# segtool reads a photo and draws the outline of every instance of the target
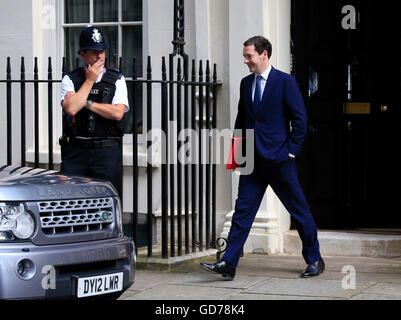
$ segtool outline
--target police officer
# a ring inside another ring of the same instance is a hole
[[[76,69],[65,76],[62,81],[61,90],[61,103],[64,110],[63,115],[63,136],[60,142],[62,150],[62,157],[61,172],[68,174],[84,175],[108,180],[113,184],[120,196],[122,189],[122,138],[124,131],[124,114],[129,108],[126,83],[124,78],[118,70],[110,68],[105,68],[105,64],[107,44],[101,28],[93,26],[88,26],[81,31],[79,43],[80,47],[78,52],[84,61],[86,67]]]

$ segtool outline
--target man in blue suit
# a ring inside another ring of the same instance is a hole
[[[240,97],[235,129],[248,130],[253,128],[255,137],[255,167],[251,175],[241,175],[239,183],[239,189],[226,251],[221,261],[213,264],[201,263],[202,268],[221,274],[233,280],[244,243],[247,238],[267,187],[270,185],[292,217],[294,221],[303,245],[302,254],[307,266],[301,276],[305,278],[319,275],[325,268],[324,262],[320,254],[317,236],[317,228],[299,182],[295,160],[299,154],[307,129],[307,115],[303,100],[298,85],[293,77],[272,67],[270,63],[270,58],[272,54],[272,45],[265,37],[257,36],[245,41],[243,50],[244,62],[252,74],[242,79],[240,87]]]

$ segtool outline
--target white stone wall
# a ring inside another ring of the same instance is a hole
[[[251,7],[248,2],[233,0],[230,3],[230,42],[229,46],[230,58],[230,100],[231,120],[235,121],[237,111],[236,104],[239,98],[239,85],[241,78],[249,74],[248,68],[244,65],[242,54],[243,42],[254,35],[263,35],[271,41],[273,48],[271,61],[274,67],[286,72],[290,72],[290,23],[291,13],[289,0],[267,0],[253,1]],[[244,253],[254,252],[277,253],[283,252],[283,246],[284,232],[288,231],[290,226],[290,216],[270,187],[269,187],[264,197],[247,241],[244,246]],[[239,177],[234,172],[232,182],[232,208],[234,209],[237,196]],[[233,211],[227,214],[222,236],[226,238],[230,229]]]
[[[32,5],[30,1],[20,0],[5,0],[1,2],[0,19],[0,79],[6,79],[7,56],[11,57],[12,73],[12,79],[20,79],[21,56],[25,55],[25,65],[27,77],[33,73],[33,64],[32,13]],[[0,84],[0,136],[2,137],[0,140],[0,163],[6,163],[7,159],[6,150],[7,150],[6,133],[6,88],[5,84]],[[20,132],[19,86],[13,85],[12,106],[13,110],[12,117],[12,124],[15,131]],[[16,139],[13,143],[13,150],[18,153],[20,146],[20,140]],[[32,95],[28,95],[27,100],[27,109],[29,105]],[[14,160],[20,161],[19,156]]]

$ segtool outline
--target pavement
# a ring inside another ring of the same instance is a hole
[[[216,262],[216,255],[211,255],[169,266],[168,271],[155,267],[149,268],[137,267],[134,284],[121,296],[120,300],[249,300],[401,300],[401,257],[383,258],[340,256],[323,256],[327,269],[318,277],[303,279],[299,276],[306,267],[304,260],[300,255],[280,254],[276,255],[256,254],[246,254],[240,261],[234,281],[226,280],[220,275],[208,272],[199,266],[200,261],[211,263]]]

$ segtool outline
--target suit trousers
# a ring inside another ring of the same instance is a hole
[[[290,159],[275,164],[270,162],[257,156],[253,173],[249,175],[244,175],[240,176],[238,195],[228,240],[228,247],[222,259],[235,267],[238,265],[241,253],[266,190],[269,184],[273,190],[292,217],[302,242],[302,254],[304,259],[307,264],[317,261],[321,259],[317,234],[317,228],[300,184],[295,160]]]
[[[102,179],[111,182],[117,191],[120,197],[122,196],[122,157],[121,146],[117,144],[108,147],[93,149],[68,144],[63,147],[63,157],[60,171],[66,174],[81,175]]]

